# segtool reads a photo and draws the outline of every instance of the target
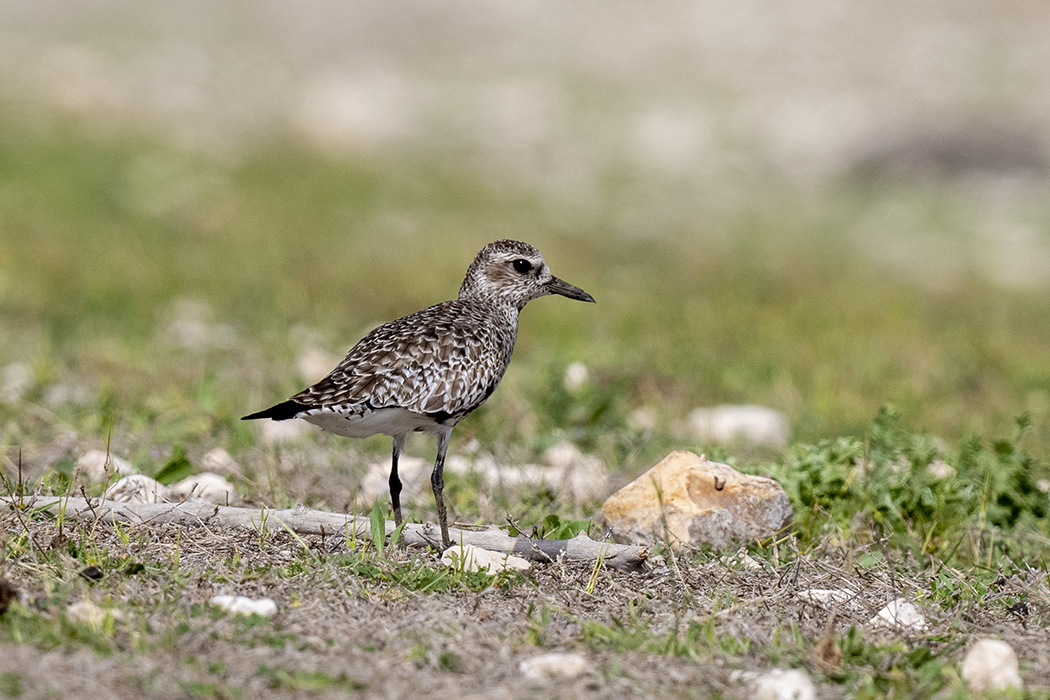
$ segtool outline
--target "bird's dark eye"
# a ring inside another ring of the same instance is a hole
[[[527,273],[532,270],[533,266],[528,260],[524,259],[518,259],[513,261],[513,268],[519,273],[523,274]]]

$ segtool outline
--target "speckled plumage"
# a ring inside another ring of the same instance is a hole
[[[454,300],[436,305],[376,328],[350,350],[342,362],[324,379],[290,399],[315,409],[343,411],[351,415],[386,407],[399,407],[431,418],[441,424],[454,425],[483,402],[498,385],[511,358],[517,333],[517,311],[506,306],[489,303]]]
[[[438,434],[438,455],[432,479],[444,543],[449,544],[441,493],[444,456],[452,428],[487,399],[497,387],[511,359],[517,333],[518,313],[530,300],[553,293],[593,303],[591,296],[553,276],[539,251],[526,243],[501,239],[484,247],[470,264],[456,300],[443,302],[377,327],[357,343],[328,376],[284,402],[244,418],[270,418],[277,420],[301,418],[337,434],[358,438],[381,433],[394,439],[390,487],[396,522],[401,522],[397,460],[408,432],[423,431]]]

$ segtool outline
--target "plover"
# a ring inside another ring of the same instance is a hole
[[[414,430],[437,435],[437,455],[431,477],[443,545],[451,546],[443,497],[443,467],[453,427],[484,402],[498,386],[511,359],[517,333],[519,313],[530,300],[551,294],[594,303],[593,296],[553,275],[539,251],[527,243],[502,239],[485,246],[470,264],[456,300],[443,302],[377,327],[350,349],[344,359],[323,379],[281,403],[243,418],[285,420],[300,418],[333,433],[358,439],[382,433],[393,438],[389,489],[396,524],[402,524],[398,460],[408,434]]]

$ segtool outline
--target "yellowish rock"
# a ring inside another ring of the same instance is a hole
[[[789,525],[792,514],[791,504],[781,486],[770,478],[743,474],[727,465],[709,461],[688,451],[674,451],[637,479],[610,497],[601,508],[602,516],[617,542],[640,544],[652,542],[654,536],[669,542],[675,549],[707,543],[719,547],[770,537]]]

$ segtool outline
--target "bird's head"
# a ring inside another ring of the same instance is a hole
[[[581,289],[554,276],[539,251],[529,244],[511,240],[499,240],[485,246],[477,255],[469,267],[459,293],[459,299],[482,299],[509,304],[520,310],[532,299],[551,294],[557,294],[573,299],[594,303],[595,299]]]

